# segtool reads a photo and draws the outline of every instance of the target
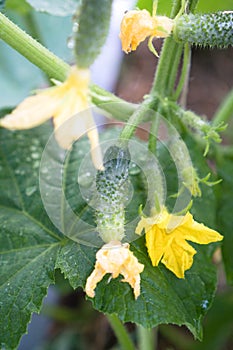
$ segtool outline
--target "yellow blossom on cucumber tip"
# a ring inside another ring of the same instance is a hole
[[[52,117],[55,129],[55,137],[59,145],[65,149],[69,149],[74,141],[75,141],[87,132],[88,137],[91,145],[91,153],[93,162],[96,168],[102,168],[102,157],[99,143],[98,132],[91,112],[89,108],[89,92],[90,74],[88,69],[79,69],[75,66],[72,66],[65,82],[56,82],[56,86],[37,91],[35,95],[28,97],[23,101],[9,114],[0,120],[0,126],[12,130],[20,130],[33,128],[43,123]]]
[[[171,34],[173,26],[173,20],[165,16],[152,16],[148,11],[144,9],[145,10],[136,10],[128,11],[124,16],[121,23],[120,33],[120,37],[122,44],[122,50],[128,53],[133,50],[137,49],[138,45],[148,37],[152,39],[155,37],[163,38],[167,37]]]
[[[135,232],[140,235],[144,228],[145,231],[146,245],[148,250],[148,254],[151,260],[153,266],[158,266],[160,261],[179,278],[184,278],[185,272],[186,270],[190,269],[193,263],[193,258],[197,251],[186,241],[189,241],[200,244],[206,244],[223,240],[223,236],[214,230],[207,227],[203,224],[199,223],[194,220],[192,215],[188,212],[183,216],[174,215],[169,213],[166,208],[163,208],[160,213],[155,214],[150,217],[142,217],[138,224]]]
[[[121,282],[127,282],[133,288],[135,299],[140,295],[140,273],[144,270],[144,265],[138,262],[137,258],[133,254],[129,249],[129,243],[122,243],[119,241],[112,241],[102,246],[103,247],[96,253],[96,261],[94,270],[91,274],[87,279],[85,289],[87,295],[93,298],[95,295],[95,290],[97,283],[101,281],[105,274],[111,274],[111,278],[117,278],[121,274],[124,278]]]

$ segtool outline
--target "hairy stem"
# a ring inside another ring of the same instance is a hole
[[[151,100],[150,98],[146,98],[142,103],[135,111],[131,116],[128,121],[126,125],[122,131],[120,136],[119,138],[119,142],[122,143],[127,143],[128,141],[133,135],[137,126],[139,125],[146,116],[148,114],[150,114],[150,110]]]
[[[213,118],[212,123],[215,127],[216,126],[223,122],[225,123],[226,122],[232,117],[233,117],[233,89],[226,97],[221,104],[215,114]]]
[[[158,329],[147,329],[141,326],[137,326],[139,342],[138,347],[141,350],[156,350],[156,336],[155,331]]]
[[[58,80],[63,81],[66,77],[69,70],[69,65],[67,64],[51,52],[25,32],[7,18],[4,14],[0,13],[0,38],[17,51],[25,57],[31,62],[44,71],[48,76]]]
[[[183,58],[183,63],[179,81],[175,92],[173,96],[174,100],[178,100],[183,89],[185,85],[187,79],[186,79],[189,72],[191,56],[191,52],[190,47],[188,44],[185,44]]]
[[[134,344],[133,343],[126,330],[124,326],[117,316],[114,314],[110,315],[107,315],[108,320],[110,324],[114,331],[119,343],[121,346],[123,350],[135,350]]]

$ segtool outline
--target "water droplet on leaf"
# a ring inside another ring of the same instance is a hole
[[[135,175],[139,174],[141,170],[140,169],[137,165],[138,164],[132,163],[130,164],[129,173],[131,175]]]
[[[35,186],[31,186],[25,189],[27,190],[25,192],[27,196],[31,196],[37,189],[37,187]]]
[[[74,39],[72,38],[74,37],[69,37],[67,40],[67,47],[70,49],[74,49],[75,43]]]

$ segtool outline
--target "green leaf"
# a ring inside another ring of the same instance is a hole
[[[201,13],[214,13],[220,11],[222,11],[233,10],[233,0],[223,0],[225,1],[213,0],[209,1],[203,0],[199,0],[196,11],[194,12]],[[171,0],[159,0],[158,3],[158,10],[156,14],[169,16],[171,12],[173,1]],[[136,6],[140,9],[146,9],[150,12],[152,13],[153,0],[138,0],[137,4]]]
[[[1,251],[0,256],[1,271],[0,286],[1,318],[0,329],[2,348],[15,349],[20,337],[25,330],[32,312],[39,310],[48,285],[53,282],[54,268],[60,268],[73,287],[85,286],[86,280],[94,267],[96,248],[81,245],[64,237],[50,221],[41,201],[38,183],[38,173],[41,156],[49,135],[53,130],[48,122],[41,127],[26,131],[12,132],[1,129],[0,162],[1,169],[0,180],[2,184],[0,204],[1,225],[0,234]],[[130,244],[131,248],[138,260],[146,266],[141,276],[141,294],[135,302],[130,285],[121,282],[121,278],[109,280],[108,275],[98,284],[93,304],[98,310],[107,313],[116,313],[124,321],[132,321],[149,328],[161,323],[173,323],[187,326],[199,340],[202,335],[201,321],[213,299],[216,281],[214,267],[211,262],[208,248],[194,245],[198,252],[195,256],[192,268],[186,272],[186,279],[178,279],[161,264],[153,268],[146,252],[144,236]],[[55,203],[62,213],[55,211],[61,220],[67,219],[64,227],[70,230],[66,236],[79,240],[82,226],[89,225],[95,237],[95,212],[84,199],[77,180],[80,170],[85,164],[90,145],[86,137],[77,142],[65,159],[65,164],[59,154],[56,159],[47,147],[47,151],[51,158],[47,188],[51,190],[54,198],[50,205]],[[131,175],[131,180],[134,187],[133,198],[128,206],[127,223],[137,216],[138,205],[145,202],[145,192],[140,172]],[[56,195],[59,176],[58,172],[52,172],[54,164],[53,159],[63,168],[62,187],[69,205],[78,216],[74,216],[75,220],[69,222],[64,199]],[[105,143],[116,138],[120,130],[102,132],[101,138]],[[134,222],[131,231],[136,226]],[[81,218],[85,225],[80,222]]]
[[[28,3],[38,11],[43,12],[45,12],[55,16],[66,16],[74,14],[74,13],[77,8],[81,3],[82,0],[26,0]]]
[[[172,6],[172,0],[159,0],[158,2],[157,15],[164,15],[169,16],[171,12]],[[136,7],[140,9],[147,9],[152,15],[153,4],[153,0],[138,0]]]
[[[135,322],[145,327],[150,328],[162,323],[174,323],[180,325],[186,325],[198,340],[202,338],[202,328],[201,324],[202,318],[211,304],[214,296],[216,281],[215,269],[211,262],[210,253],[208,248],[193,244],[198,252],[195,256],[192,268],[186,272],[186,276],[185,280],[177,278],[161,264],[157,267],[152,267],[146,251],[144,236],[131,244],[131,248],[138,260],[146,266],[141,276],[141,296],[135,301],[131,287],[126,283],[121,282],[122,277],[109,281],[108,275],[99,283],[96,289],[96,296],[93,300],[94,307],[100,311],[111,314],[116,313],[123,322]],[[87,279],[95,265],[95,250],[89,247],[78,246],[76,242],[70,243],[62,248],[58,257],[56,266],[59,267],[74,288],[80,285],[84,288]],[[140,188],[141,184],[139,174],[138,176],[134,190],[139,191],[138,196],[138,202],[145,203]],[[67,197],[69,197],[69,193],[77,193],[74,182],[71,188],[67,187]],[[70,179],[74,178],[74,173],[67,171],[67,184],[72,184]],[[74,197],[71,202],[77,212],[81,209],[75,206]],[[169,176],[173,179],[175,174],[171,172]],[[197,209],[197,213],[201,216],[201,211]],[[211,205],[212,197],[207,205]],[[135,209],[139,205],[135,202]],[[78,163],[73,168],[77,169]]]
[[[223,158],[217,159],[217,169],[219,176],[223,181],[219,184],[218,198],[218,202],[217,219],[219,230],[224,236],[222,248],[223,259],[226,273],[227,279],[230,284],[233,284],[233,256],[232,252],[233,242],[233,227],[232,223],[233,201],[233,180],[232,176],[233,172],[233,159],[229,157]]]
[[[233,298],[232,291],[228,291],[216,296],[212,307],[205,320],[204,331],[204,337],[203,342],[196,343],[189,349],[198,350],[216,350],[223,349],[227,347],[228,339],[230,340],[232,337],[233,315]]]
[[[5,0],[0,0],[0,11],[3,7],[4,9],[5,4]]]
[[[209,1],[203,0],[199,0],[196,12],[205,13],[212,12],[212,13],[216,12],[221,11],[233,10],[233,0],[226,0],[222,1],[216,0]]]
[[[215,193],[215,188],[217,189],[219,185],[213,186],[215,187],[210,187],[204,184],[200,184],[200,188],[202,192],[201,197],[194,198],[194,202],[191,211],[197,221],[201,222],[213,229],[217,229],[216,217],[217,209],[217,201]],[[203,155],[203,150],[195,140],[191,136],[185,135],[184,140],[189,150],[190,156],[192,160],[193,165],[197,172],[199,178],[204,178],[208,173],[212,173],[210,180],[217,180],[212,172],[211,168],[208,166],[207,159]],[[208,208],[208,210],[205,209]]]
[[[0,266],[1,270],[0,283],[0,340],[1,348],[8,349],[15,349],[22,334],[25,333],[27,324],[30,320],[32,312],[39,312],[43,298],[46,294],[48,286],[54,282],[54,271],[57,253],[62,237],[50,221],[43,207],[39,194],[38,173],[40,158],[47,136],[47,126],[24,132],[12,132],[0,129],[0,177],[1,185],[0,212]]]
[[[154,0],[138,0],[136,6],[138,8],[142,10],[142,9],[146,9],[147,10],[151,13],[152,13],[153,1]]]
[[[15,0],[6,0],[5,3],[5,7],[7,10],[11,10],[16,12],[22,15],[27,14],[31,11],[31,6],[25,1],[27,0],[19,0],[21,1]]]
[[[202,330],[201,321],[212,301],[215,288],[216,279],[214,267],[206,256],[205,249],[195,246],[198,251],[192,269],[186,273],[186,279],[178,279],[162,265],[156,268],[152,266],[147,254],[145,246],[144,237],[131,244],[131,248],[139,261],[145,265],[145,269],[141,275],[141,294],[135,302],[133,295],[132,290],[128,284],[121,282],[121,277],[117,279],[112,279],[109,283],[109,276],[107,276],[97,285],[96,292],[96,296],[93,300],[94,307],[98,310],[108,314],[116,313],[123,322],[132,321],[142,325],[147,328],[155,327],[156,325],[164,323],[172,323],[180,325],[186,325],[198,340],[202,338]],[[94,267],[94,259],[93,249],[86,247],[77,252],[77,243],[70,243],[61,250],[61,255],[58,259],[58,266],[68,279],[74,288],[80,285],[77,281],[81,281],[84,288],[86,279],[89,275]]]
[[[93,267],[93,263],[95,260],[96,249],[92,249],[88,247],[69,240],[67,244],[60,250],[60,254],[58,256],[56,264],[56,268],[59,268],[64,275],[69,281],[71,286],[75,289],[80,286],[84,287],[85,285],[86,279],[92,271]]]

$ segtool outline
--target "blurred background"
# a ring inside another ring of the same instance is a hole
[[[116,339],[105,317],[93,309],[90,302],[85,300],[85,294],[80,290],[73,291],[57,270],[56,285],[50,287],[48,295],[43,305],[41,315],[34,315],[28,329],[28,334],[23,336],[18,350],[63,350],[92,349],[98,350],[117,349]],[[157,60],[148,49],[146,42],[141,44],[136,52],[125,56],[121,50],[120,41],[118,37],[120,22],[125,11],[133,7],[135,1],[129,0],[115,0],[110,31],[106,44],[101,54],[92,67],[92,81],[128,101],[137,103],[142,101],[143,97],[150,89],[156,67]],[[215,261],[219,267],[219,285],[216,299],[204,322],[204,339],[202,343],[195,341],[185,328],[168,325],[162,325],[156,330],[158,341],[157,349],[192,350],[233,350],[233,290],[227,286],[219,252],[215,256]],[[193,49],[187,108],[192,110],[211,119],[222,100],[233,87],[233,48],[223,50],[207,50]],[[73,51],[68,48],[69,38],[72,34],[72,18],[68,16],[64,17],[54,16],[34,11],[26,1],[22,0],[9,1],[5,13],[35,38],[42,43],[60,57],[70,63],[74,63]],[[0,108],[5,109],[14,107],[33,90],[43,88],[48,85],[48,81],[42,72],[4,43],[0,41]],[[233,141],[232,124],[230,124],[223,142],[227,144]],[[126,324],[128,331],[135,337],[135,328],[133,324]],[[228,10],[233,8],[233,1],[223,0]],[[159,51],[163,42],[159,40],[155,40],[155,47]],[[203,11],[206,3],[202,1]]]

